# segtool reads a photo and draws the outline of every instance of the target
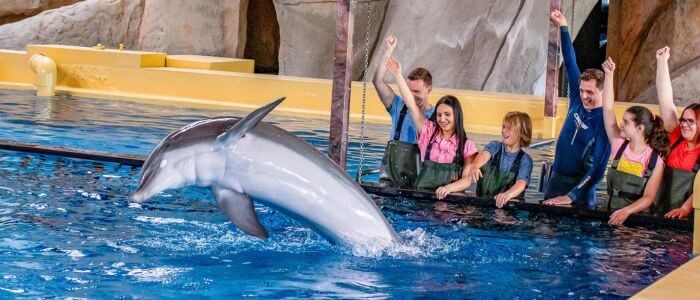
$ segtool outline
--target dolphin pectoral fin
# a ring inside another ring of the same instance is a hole
[[[219,143],[232,143],[240,138],[248,131],[257,125],[263,118],[283,101],[286,97],[283,97],[255,110],[229,128],[226,132],[218,136],[216,141]]]
[[[268,234],[265,228],[260,224],[251,199],[245,195],[231,190],[217,188],[213,188],[212,190],[222,212],[224,212],[230,221],[236,225],[241,230],[256,237],[264,239],[268,238]]]

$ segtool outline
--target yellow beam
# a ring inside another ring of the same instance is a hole
[[[27,45],[27,52],[30,57],[38,53],[52,58],[59,65],[65,64],[88,65],[119,67],[141,68],[154,67],[165,67],[166,53],[134,51],[127,50],[123,51],[112,49],[99,49],[83,47],[56,45]]]
[[[235,72],[254,73],[254,60],[248,59],[229,58],[194,55],[167,55],[166,63],[166,67],[211,70]]]
[[[693,204],[694,214],[693,247],[693,254],[696,255],[700,254],[700,172],[695,175],[693,190]]]
[[[35,77],[34,72],[31,71],[27,54],[23,51],[0,50],[0,82],[9,82],[25,84],[33,84]]]
[[[28,61],[29,55],[40,51],[55,60],[58,66],[58,90],[90,97],[137,100],[161,103],[176,102],[180,105],[215,106],[242,109],[251,109],[283,95],[288,99],[275,112],[315,118],[328,118],[330,114],[331,90],[331,80],[228,72],[222,71],[165,67],[166,55],[162,53],[153,53],[133,51],[99,50],[92,48],[50,45],[46,46],[28,46],[29,52],[22,57],[22,52],[0,52],[0,62],[8,60],[9,64],[0,64],[0,84],[21,84],[31,83],[34,77],[29,70]],[[516,110],[527,113],[533,118],[533,135],[538,138],[554,138],[558,133],[567,110],[568,102],[561,98],[558,105],[559,116],[555,119],[545,119],[543,97],[503,93],[435,88],[428,99],[433,103],[446,94],[456,95],[462,104],[466,131],[477,133],[500,134],[502,117],[508,112]],[[390,118],[371,84],[367,88],[367,100],[366,115],[368,122],[389,123]],[[360,118],[362,102],[362,83],[352,82],[351,118],[356,121]],[[618,103],[614,108],[621,119],[623,111],[632,104]],[[645,105],[657,113],[656,105]],[[203,60],[216,61],[217,57]]]

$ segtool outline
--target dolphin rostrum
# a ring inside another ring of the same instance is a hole
[[[315,148],[287,131],[259,121],[285,99],[281,98],[254,111],[244,118],[219,117],[196,122],[172,132],[151,151],[142,168],[139,185],[132,199],[143,201],[163,191],[191,185],[210,187],[219,207],[240,230],[260,238],[268,238],[268,232],[259,222],[251,199],[284,212],[289,216],[309,226],[330,241],[352,247],[359,244],[383,248],[398,240],[398,236],[376,205],[360,186],[332,161]]]

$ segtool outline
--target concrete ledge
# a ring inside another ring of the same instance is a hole
[[[675,300],[692,299],[698,299],[700,296],[700,271],[700,257],[696,257],[683,265],[669,274],[660,279],[631,298],[636,300],[647,299],[671,299]]]
[[[33,54],[40,53],[53,59],[57,65],[66,64],[92,65],[101,66],[136,68],[161,67],[165,67],[166,53],[131,51],[129,50],[121,51],[113,49],[106,49],[102,50],[86,47],[81,47],[57,45],[27,45],[27,54],[30,58]]]
[[[171,103],[187,106],[228,107],[247,109],[259,106],[279,97],[286,96],[287,100],[275,112],[293,113],[301,116],[328,119],[330,114],[332,80],[245,73],[212,70],[222,58],[210,58],[199,56],[175,56],[175,66],[179,58],[203,69],[166,67],[166,54],[132,51],[102,50],[80,47],[48,45],[40,46],[28,46],[29,52],[8,51],[0,52],[0,62],[9,62],[0,66],[0,82],[11,85],[32,83],[34,78],[27,62],[30,55],[39,52],[53,58],[58,66],[57,91],[99,98],[139,100],[164,104]],[[459,98],[463,108],[466,131],[475,133],[500,134],[502,117],[509,111],[521,111],[529,114],[533,121],[533,137],[541,139],[548,139],[557,136],[567,112],[568,102],[561,97],[557,107],[560,115],[556,118],[544,118],[544,97],[503,93],[434,88],[429,100],[434,104],[440,97],[450,94]],[[366,118],[367,122],[390,123],[390,118],[370,82],[367,87]],[[352,82],[351,117],[354,121],[360,120],[362,109],[362,82]],[[632,104],[620,102],[614,106],[620,119],[623,111]],[[657,113],[656,105],[644,105]]]
[[[196,69],[236,72],[250,73],[254,73],[254,60],[248,59],[226,58],[195,55],[167,55],[166,62],[166,67]]]

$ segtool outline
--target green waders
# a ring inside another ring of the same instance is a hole
[[[619,161],[625,149],[626,149],[630,141],[625,141],[617,152],[611,166],[608,171],[607,178],[607,191],[609,195],[606,205],[608,211],[611,212],[625,207],[636,201],[644,195],[644,190],[656,164],[658,157],[657,153],[653,152],[646,170],[645,169],[642,177],[627,173],[617,170]]]
[[[414,184],[414,189],[433,190],[439,187],[453,182],[461,178],[463,159],[461,153],[457,153],[452,163],[438,163],[430,160],[430,155],[433,144],[431,140],[427,148],[423,163],[421,165],[419,174]]]
[[[407,112],[407,108],[405,104],[400,113],[400,117],[394,132],[394,139],[388,142],[385,151],[380,168],[380,183],[383,183],[404,188],[410,188],[416,179],[420,162],[420,152],[417,144],[399,141],[401,129],[406,118]]]
[[[699,156],[692,171],[681,170],[667,166],[664,171],[663,181],[657,193],[657,195],[654,201],[653,210],[654,215],[662,216],[671,210],[681,207],[688,198],[692,194],[694,178],[697,172],[700,168],[700,156]],[[677,141],[671,146],[669,153],[671,153],[682,142],[683,138],[679,137]]]
[[[501,159],[504,154],[503,145],[496,154],[492,158],[489,163],[488,163],[481,167],[482,177],[477,183],[476,191],[477,197],[482,198],[493,199],[497,195],[506,191],[512,187],[516,182],[517,176],[520,168],[521,160],[525,153],[521,148],[518,153],[511,167],[508,171],[501,171],[500,169]],[[524,199],[524,192],[516,197],[518,199]]]

